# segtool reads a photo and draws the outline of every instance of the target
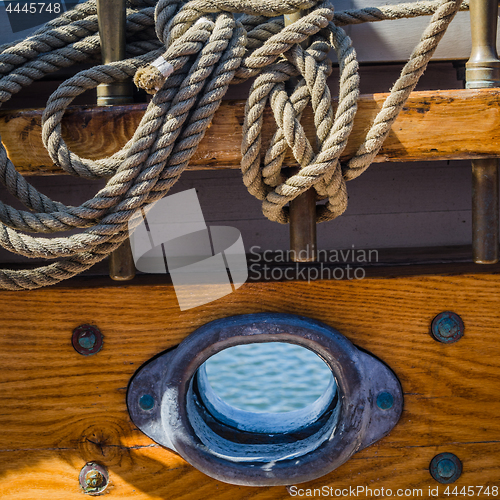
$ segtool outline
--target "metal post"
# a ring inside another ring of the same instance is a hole
[[[126,0],[97,0],[98,25],[101,43],[101,51],[103,63],[108,64],[125,58],[125,48],[126,42],[125,35],[126,13]],[[131,84],[127,81],[104,84],[100,84],[97,88],[97,105],[102,106],[123,104],[133,102]]]
[[[493,264],[499,261],[499,214],[498,159],[472,160],[473,183],[472,188],[472,208],[473,258],[475,263],[482,264]],[[472,49],[470,58],[466,65],[466,88],[472,89],[500,87],[500,61],[498,57],[496,48],[498,5],[498,0],[470,0],[471,33],[472,37]]]
[[[312,188],[306,191],[290,202],[290,244],[292,259],[296,262],[311,262],[316,260],[317,251],[316,220],[316,191]],[[301,18],[301,11],[284,16],[285,26],[287,26]]]
[[[125,50],[126,0],[97,0],[97,13],[103,63],[108,64],[125,58]],[[109,255],[109,274],[112,279],[122,281],[134,279],[135,273],[135,267],[128,237],[123,244]],[[125,81],[108,84],[100,84],[97,88],[97,106],[106,106],[124,104],[133,102],[131,82]]]

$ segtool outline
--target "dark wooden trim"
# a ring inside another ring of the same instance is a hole
[[[358,263],[349,258],[344,262],[324,262],[308,263],[280,262],[281,252],[274,252],[264,264],[269,268],[266,275],[262,263],[248,262],[250,268],[248,282],[253,283],[296,281],[320,280],[322,269],[324,279],[347,280],[348,268],[362,267],[365,271],[364,279],[377,278],[393,278],[424,275],[496,274],[500,273],[500,263],[489,265],[481,265],[473,263],[471,246],[452,246],[448,247],[434,247],[387,249],[379,250],[378,262]],[[146,274],[139,272],[133,280],[124,282],[114,281],[109,277],[107,259],[78,276],[53,286],[60,288],[93,288],[108,287],[112,288],[144,286],[171,286],[172,282],[169,274]],[[29,266],[17,265],[2,265],[13,269],[19,269],[41,265],[42,261]],[[344,277],[339,279],[340,271],[333,275],[335,268],[344,270]],[[351,271],[351,279],[356,280]]]

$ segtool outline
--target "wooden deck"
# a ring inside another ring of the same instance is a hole
[[[356,344],[387,362],[400,379],[404,392],[404,410],[400,422],[386,438],[361,452],[331,474],[303,486],[306,488],[364,486],[375,488],[422,488],[426,499],[429,486],[439,486],[428,473],[429,461],[440,452],[453,452],[463,461],[463,476],[452,486],[497,485],[500,477],[500,403],[498,395],[500,308],[500,279],[496,274],[453,276],[444,275],[323,282],[248,283],[229,296],[193,310],[179,312],[172,287],[166,286],[99,288],[62,288],[0,294],[4,305],[0,327],[0,391],[3,400],[0,415],[0,497],[6,500],[67,500],[83,498],[78,485],[78,472],[87,461],[98,461],[110,470],[109,498],[267,500],[291,498],[285,487],[263,488],[236,487],[212,480],[147,438],[130,422],[125,403],[127,384],[140,365],[158,353],[176,344],[202,324],[231,315],[269,311],[286,312],[310,316],[333,326]],[[432,317],[448,309],[460,314],[465,324],[465,336],[454,345],[436,343],[428,333]],[[86,358],[76,353],[71,345],[72,329],[85,322],[99,326],[104,335],[104,347],[100,353]],[[438,487],[443,499],[444,484]]]

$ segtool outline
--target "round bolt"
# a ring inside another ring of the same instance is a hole
[[[75,350],[79,353],[86,356],[94,354],[101,350],[103,343],[103,336],[99,329],[95,326],[87,324],[78,326],[73,332],[72,339],[72,344]]]
[[[81,336],[78,340],[79,345],[83,348],[89,350],[93,348],[96,342],[96,338],[94,334],[92,333],[87,333],[87,332]]]
[[[96,463],[90,462],[85,465],[82,469],[79,476],[79,482],[85,494],[97,495],[103,492],[108,485],[109,479],[108,473],[105,467]]]
[[[456,467],[454,462],[449,459],[444,459],[440,460],[437,466],[437,471],[439,476],[443,478],[448,478],[452,477],[456,470]]]
[[[455,455],[451,453],[441,453],[433,458],[429,466],[429,470],[433,478],[440,483],[447,484],[455,482],[460,476],[462,472],[462,464],[459,458]]]
[[[391,393],[387,392],[381,392],[377,397],[376,403],[378,408],[382,410],[388,410],[392,407],[394,403],[394,399]]]
[[[86,473],[85,480],[87,487],[95,489],[96,488],[100,487],[105,481],[105,479],[101,472],[98,471],[94,469]]]
[[[142,410],[147,411],[148,411],[152,410],[155,405],[155,400],[153,396],[149,394],[146,394],[142,395],[139,401],[139,404]]]
[[[431,334],[435,340],[444,343],[453,343],[458,341],[464,335],[464,324],[460,316],[453,312],[445,311],[436,316],[433,320],[431,326]]]

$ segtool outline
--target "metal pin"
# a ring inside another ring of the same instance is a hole
[[[120,246],[109,255],[109,274],[112,279],[118,281],[125,281],[133,279],[135,276],[135,266],[129,238],[126,238]]]
[[[473,258],[475,263],[482,264],[493,264],[499,261],[499,214],[498,159],[481,159],[472,161],[473,182],[472,187],[472,216]],[[498,4],[497,0],[470,0],[471,33],[472,37],[472,49],[470,58],[466,65],[466,88],[472,89],[500,87],[500,63],[496,49]]]
[[[97,11],[103,63],[107,64],[124,59],[126,42],[125,36],[126,14],[126,0],[97,0]],[[135,273],[135,267],[128,237],[109,257],[109,274],[112,279],[122,281],[134,279]],[[124,104],[133,102],[131,82],[127,81],[101,84],[97,87],[97,106],[104,106]]]
[[[473,258],[475,263],[482,264],[493,264],[499,262],[499,167],[498,159],[487,159],[485,160],[476,160],[472,161],[472,219],[473,241]]]
[[[125,51],[126,41],[125,36],[126,14],[126,0],[97,0],[97,6],[98,22],[101,45],[101,51],[103,63],[107,64],[121,60],[125,58]],[[124,81],[107,84],[100,84],[97,88],[97,105],[102,106],[122,104],[133,102],[131,85],[129,81]]]
[[[312,262],[316,260],[316,191],[312,188],[306,191],[290,202],[290,246],[292,259],[296,262]]]
[[[316,227],[316,194],[315,189],[311,188],[306,191],[290,202],[290,245],[292,260],[296,262],[311,262],[316,260],[316,248],[317,244]],[[301,11],[284,16],[285,27],[303,17]]]

